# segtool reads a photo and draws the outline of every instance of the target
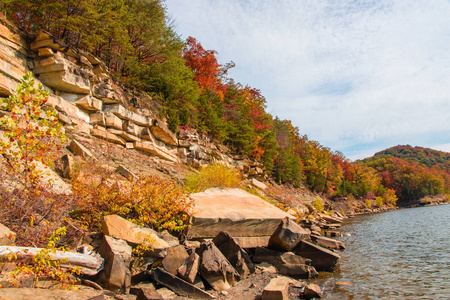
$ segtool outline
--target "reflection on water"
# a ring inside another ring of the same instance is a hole
[[[325,293],[325,299],[450,299],[450,205],[441,206],[425,207],[406,209],[378,214],[360,216],[347,220],[342,228],[342,232],[350,232],[352,236],[340,238],[346,245],[346,250],[338,253],[342,256],[340,271],[326,275],[319,282]],[[347,281],[353,285],[344,285]],[[335,285],[342,281],[343,285]]]

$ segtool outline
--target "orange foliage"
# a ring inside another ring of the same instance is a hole
[[[199,83],[202,90],[208,89],[214,92],[223,101],[225,92],[228,87],[224,84],[223,84],[221,79],[223,72],[222,67],[218,62],[216,58],[217,51],[211,50],[205,50],[195,38],[189,37],[186,42],[186,47],[184,50],[183,57],[186,61],[186,65],[189,66],[195,75],[194,80]]]

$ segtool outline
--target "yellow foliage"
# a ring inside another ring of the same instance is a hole
[[[193,173],[189,174],[186,178],[185,185],[185,189],[186,193],[193,193],[200,192],[212,187],[218,187],[231,188],[238,187],[241,180],[241,176],[239,172],[224,165],[220,164],[216,164],[214,165],[210,165],[204,168],[198,173]]]
[[[183,189],[173,181],[161,178],[157,176],[143,176],[136,181],[124,180],[120,181],[84,172],[74,177],[72,187],[77,204],[75,209],[72,213],[72,217],[80,221],[83,227],[93,230],[100,229],[102,220],[105,215],[116,214],[133,222],[140,225],[146,225],[157,230],[166,229],[173,231],[181,231],[187,226],[192,203],[191,199],[183,193]]]
[[[67,262],[67,259],[59,260],[54,260],[51,255],[58,251],[67,251],[64,247],[55,248],[57,243],[67,232],[66,227],[60,227],[54,232],[53,232],[48,240],[47,248],[44,248],[32,257],[31,263],[20,261],[17,264],[16,268],[12,273],[14,279],[10,282],[16,285],[18,275],[23,274],[31,274],[33,277],[34,285],[36,285],[40,279],[49,279],[54,280],[60,283],[60,288],[73,288],[73,283],[70,279],[70,275],[76,274],[80,274],[80,268],[76,267],[70,270],[61,266],[63,264]],[[12,253],[8,256],[8,260],[21,258],[21,252],[17,253]]]
[[[313,204],[315,208],[318,212],[323,212],[324,208],[324,206],[321,199],[318,197],[316,197],[313,203]]]
[[[383,197],[379,196],[378,195],[375,199],[376,205],[379,207],[383,206],[384,202],[384,201]]]

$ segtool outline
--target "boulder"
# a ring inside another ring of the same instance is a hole
[[[177,273],[179,277],[192,284],[194,284],[195,280],[197,276],[200,264],[200,257],[197,253],[192,253],[177,270]]]
[[[129,120],[131,119],[131,112],[125,108],[125,107],[120,104],[109,104],[104,106],[103,111],[106,112],[112,113],[122,119]]]
[[[191,227],[188,229],[187,236],[197,238],[213,238],[222,231],[227,233],[237,239],[240,237],[263,237],[272,235],[282,219],[288,215],[284,212],[271,204],[258,197],[240,189],[232,189],[212,188],[203,192],[190,195],[194,202],[194,209],[195,213],[191,216]]]
[[[165,250],[170,247],[167,242],[159,238],[157,234],[154,230],[137,225],[122,218],[116,215],[109,215],[104,217],[102,224],[102,228],[103,234],[127,241],[131,245],[135,246],[147,242],[151,243],[152,246],[155,253],[153,254],[157,255],[161,252],[165,252]]]
[[[96,98],[89,95],[86,96],[80,99],[75,102],[76,104],[77,105],[89,111],[101,111],[103,106],[103,105],[102,101]]]
[[[262,300],[288,300],[289,298],[289,287],[290,279],[285,277],[276,277],[278,278],[273,278],[269,283],[264,289],[262,293]]]
[[[115,115],[111,113],[105,113],[106,127],[115,129],[122,130],[123,122],[120,118]]]
[[[343,242],[329,238],[316,235],[311,235],[311,238],[313,242],[322,247],[329,249],[333,249],[340,250],[345,249],[345,246]]]
[[[131,144],[134,142],[138,142],[142,141],[137,137],[124,131],[111,128],[108,128],[107,131],[117,136],[118,136],[127,142],[131,142]]]
[[[211,242],[204,242],[200,248],[199,253],[201,260],[199,271],[202,277],[217,291],[226,290],[236,285],[240,278],[239,274],[236,271],[230,263],[215,245]]]
[[[169,233],[167,230],[165,230],[161,232],[157,232],[158,237],[167,242],[170,248],[171,247],[175,247],[179,245],[180,244],[178,238]]]
[[[319,286],[315,284],[310,284],[305,287],[303,292],[302,297],[306,299],[319,298],[323,297],[322,296],[322,292]]]
[[[310,279],[318,277],[318,273],[314,267],[309,265],[303,264],[291,264],[287,263],[282,265],[278,268],[280,274],[292,277],[304,279]]]
[[[93,154],[85,147],[82,144],[75,140],[72,140],[69,146],[69,147],[74,154],[77,155],[81,156],[85,158],[89,157],[91,158],[95,158]]]
[[[151,272],[151,276],[154,281],[170,289],[180,296],[189,297],[196,299],[211,299],[215,298],[214,296],[181,279],[175,276],[161,268],[157,268]]]
[[[142,151],[159,157],[166,160],[173,162],[178,162],[179,160],[177,157],[163,148],[156,145],[152,142],[148,141],[142,141],[140,142],[134,142],[134,148],[135,148]]]
[[[74,168],[75,162],[73,156],[68,154],[65,154],[61,159],[62,169],[63,177],[66,178],[71,178]]]
[[[255,272],[255,268],[247,252],[239,245],[235,239],[225,232],[220,232],[212,241],[221,252],[232,265],[242,278],[240,279],[245,279],[249,275]]]
[[[266,262],[274,266],[278,269],[280,274],[300,278],[308,279],[317,277],[318,274],[314,267],[310,266],[311,262],[310,260],[299,256],[291,252],[279,252],[265,248],[255,248],[255,253],[252,260],[256,263]]]
[[[123,166],[118,166],[115,171],[123,176],[128,179],[133,180],[137,180],[138,178],[139,177],[132,172]]]
[[[154,119],[150,128],[151,132],[155,137],[156,138],[162,141],[167,144],[171,145],[176,146],[178,145],[178,141],[176,137],[167,127],[162,121],[158,119]]]
[[[177,295],[169,289],[164,287],[164,288],[157,289],[156,292],[165,300],[167,300],[175,298]]]
[[[178,245],[178,246],[171,248],[168,250],[166,255],[162,261],[162,265],[165,270],[174,275],[177,275],[177,270],[186,260],[189,256],[183,245]]]
[[[252,178],[251,180],[251,184],[255,187],[259,188],[259,189],[263,190],[267,189],[267,185],[262,182],[257,180],[258,179]]]
[[[9,245],[14,244],[16,233],[13,231],[12,231],[7,227],[0,223],[0,245]]]
[[[340,260],[340,256],[337,254],[329,250],[319,246],[306,241],[300,241],[296,248],[292,249],[294,253],[300,256],[311,259],[311,265],[318,271],[333,272],[335,268],[338,264]]]
[[[269,241],[268,247],[274,250],[283,251],[290,251],[298,244],[300,240],[304,240],[309,239],[309,233],[289,218],[285,217],[272,235]]]
[[[264,263],[257,264],[256,267],[263,273],[274,274],[278,273],[278,269],[274,266],[266,262],[262,262]]]
[[[277,268],[284,264],[302,264],[311,265],[311,260],[297,255],[292,252],[281,252],[262,247],[255,248],[254,254],[252,258],[253,262],[258,263],[267,262],[277,267]]]
[[[324,233],[325,237],[339,237],[341,236],[341,232],[340,231],[330,230],[325,230]]]
[[[102,284],[109,289],[115,290],[123,288],[125,290],[131,286],[131,274],[129,268],[130,266],[132,249],[124,240],[117,240],[109,236],[105,235],[99,247],[98,252],[105,260],[105,268],[99,277]]]
[[[90,134],[95,137],[114,143],[124,146],[126,145],[126,144],[125,140],[124,140],[118,136],[107,131],[105,129],[98,126],[99,127],[94,128],[90,130]]]
[[[328,223],[331,224],[339,224],[343,222],[343,219],[342,219],[338,217],[334,217],[327,215],[323,214],[319,214],[320,217]]]
[[[143,288],[139,288],[136,294],[137,295],[136,300],[164,300],[164,298],[154,289],[142,287]]]
[[[65,114],[61,112],[57,112],[58,116],[58,120],[65,125],[72,125],[72,121],[70,117]]]

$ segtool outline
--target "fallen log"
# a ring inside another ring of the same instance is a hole
[[[94,256],[93,255],[70,252],[58,251],[56,250],[54,254],[51,250],[48,254],[52,260],[57,261],[66,260],[61,263],[61,267],[69,269],[75,269],[77,266],[83,274],[91,276],[95,275],[103,269],[103,259],[98,254]],[[0,246],[0,259],[11,258],[11,260],[16,260],[30,259],[44,249],[42,248],[25,247],[11,246]]]

